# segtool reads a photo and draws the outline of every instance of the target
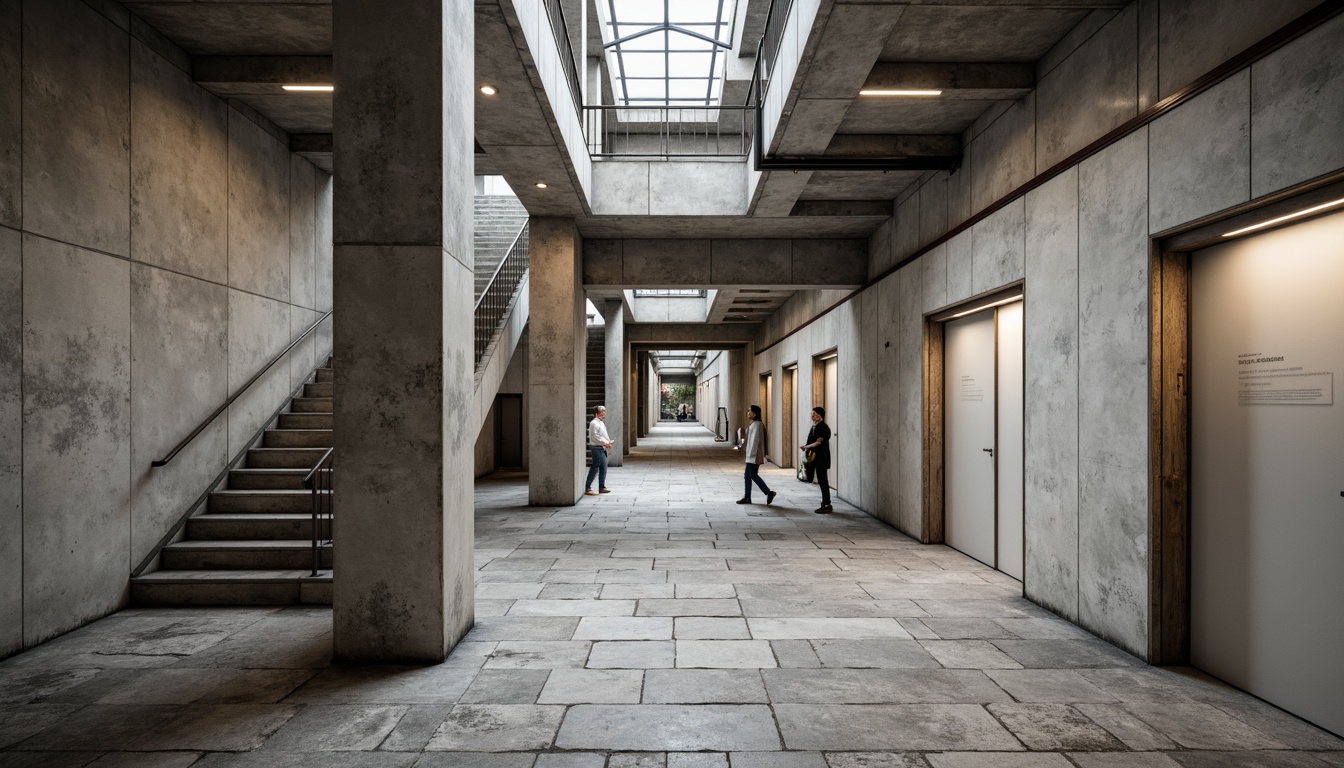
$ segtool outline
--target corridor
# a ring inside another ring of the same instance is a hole
[[[659,425],[608,478],[612,493],[560,508],[528,508],[526,479],[503,476],[478,483],[476,493],[477,623],[442,666],[332,666],[329,608],[127,609],[0,664],[0,766],[364,766],[482,768],[948,768],[1344,765],[1344,742],[1251,697],[1186,670],[1154,669],[1022,599],[1019,584],[943,546],[922,546],[837,499],[833,516],[814,515],[818,490],[795,481],[792,470],[767,469],[762,475],[780,493],[773,506],[739,506],[742,457],[698,425]]]

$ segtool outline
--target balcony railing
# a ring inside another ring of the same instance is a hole
[[[750,106],[583,106],[585,140],[591,157],[655,157],[742,158],[749,152],[754,122]]]
[[[474,315],[475,329],[475,365],[479,367],[493,339],[499,331],[519,286],[528,270],[530,254],[529,225],[524,223],[505,257],[500,263],[490,281],[475,305]]]
[[[566,20],[563,11],[561,0],[544,0],[544,6],[559,53],[562,66],[576,109],[581,111],[583,102],[580,76]]]

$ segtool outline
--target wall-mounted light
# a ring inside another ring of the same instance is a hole
[[[1226,233],[1221,237],[1232,237],[1272,226],[1287,221],[1305,216],[1334,207],[1344,205],[1344,198],[1324,203],[1282,216],[1254,225]]]
[[[987,309],[1020,301],[1023,299],[1023,294],[1019,293],[1011,296],[982,304],[979,304],[945,318],[947,320],[955,319],[976,313]]]
[[[489,96],[493,96],[498,93],[498,89],[492,85],[487,84],[480,86],[479,90],[483,94]]]
[[[943,90],[937,89],[892,89],[866,88],[860,90],[859,95],[864,96],[887,97],[936,97],[941,96]]]
[[[283,90],[293,92],[333,92],[335,86],[331,85],[282,85]]]
[[[548,188],[548,183],[539,181],[535,183],[535,186],[540,189],[544,189]]]

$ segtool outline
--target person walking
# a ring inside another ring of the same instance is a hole
[[[759,476],[759,466],[765,462],[766,452],[766,437],[764,427],[761,423],[761,408],[757,405],[751,405],[747,414],[748,424],[746,430],[745,448],[744,497],[738,500],[738,504],[751,504],[752,487],[753,481],[766,495],[766,504],[770,506],[776,495]]]
[[[602,405],[598,405],[595,410],[595,415],[589,425],[589,435],[591,462],[585,485],[585,495],[593,496],[610,492],[606,486],[606,479],[608,464],[607,449],[613,445],[605,426],[606,408]],[[597,477],[599,490],[595,492],[591,488],[595,477]]]
[[[813,423],[807,438],[808,442],[800,447],[806,458],[811,451],[810,461],[807,465],[810,474],[814,472],[821,489],[821,506],[813,512],[820,514],[828,514],[833,511],[831,503],[828,471],[831,465],[831,455],[830,448],[831,430],[824,420],[826,411],[822,406],[813,407],[811,416]]]

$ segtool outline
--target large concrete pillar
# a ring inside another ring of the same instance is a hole
[[[585,301],[582,287],[581,264],[581,240],[572,218],[532,217],[530,235],[529,321],[530,325],[528,387],[530,412],[536,416],[529,434],[529,504],[539,506],[573,505],[582,494],[586,421],[584,412],[586,349]]]
[[[624,381],[623,398],[625,406],[625,428],[624,433],[627,438],[624,448],[624,453],[628,454],[631,448],[637,444],[637,417],[638,407],[635,399],[638,388],[638,372],[634,363],[635,357],[631,347],[627,343],[623,353],[623,361],[625,373]]]
[[[335,94],[334,225],[335,494],[334,641],[336,659],[351,662],[441,662],[474,622],[472,463],[474,435],[468,412],[473,397],[473,341],[459,331],[472,326],[473,85],[474,17],[471,3],[436,0],[337,0],[334,5]]]
[[[626,419],[623,397],[625,375],[624,300],[605,300],[602,312],[605,325],[605,384],[607,415],[607,429],[615,445],[609,450],[609,466],[622,466],[626,440],[624,426]]]

